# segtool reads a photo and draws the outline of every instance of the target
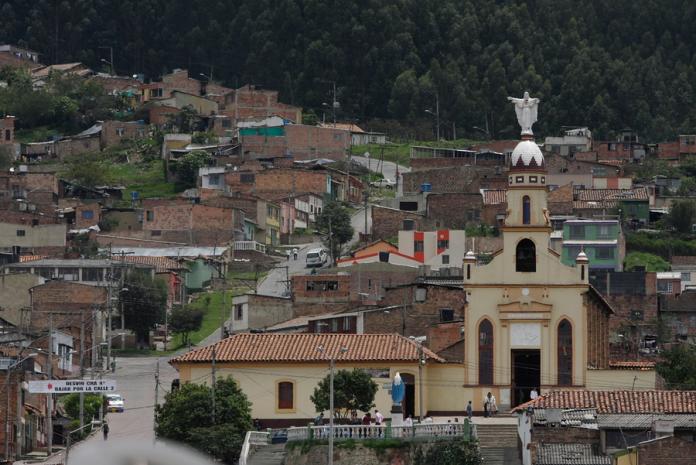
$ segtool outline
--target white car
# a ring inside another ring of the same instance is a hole
[[[106,394],[107,404],[107,412],[124,412],[125,409],[123,397],[119,394]]]
[[[309,267],[319,266],[320,267],[327,263],[328,259],[328,250],[321,248],[317,248],[315,249],[309,250],[306,256],[306,266]]]
[[[386,188],[391,189],[395,187],[396,185],[395,181],[385,178],[376,181],[370,182],[370,186],[380,188]]]

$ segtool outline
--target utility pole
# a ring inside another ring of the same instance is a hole
[[[335,361],[334,357],[331,357],[330,362],[330,397],[329,408],[330,412],[329,419],[329,438],[328,443],[329,447],[328,460],[328,465],[333,465],[334,432],[334,383]]]
[[[424,361],[423,358],[423,347],[421,342],[418,342],[418,366],[419,388],[419,422],[423,422],[423,379],[422,370]]]
[[[440,139],[440,122],[439,101],[439,93],[436,93],[436,124],[437,140],[439,143]]]
[[[107,344],[107,358],[106,369],[109,370],[111,369],[111,353],[112,347],[111,334],[112,320],[111,322],[112,304],[112,288],[114,267],[113,266],[113,262],[111,262],[109,268],[108,284],[107,295],[106,310],[107,314],[107,326],[106,330]]]
[[[84,349],[85,327],[84,310],[81,310],[80,342],[80,379],[84,379]],[[79,394],[79,424],[80,428],[84,428],[84,392],[81,391]]]
[[[368,228],[368,209],[369,191],[369,187],[368,187],[363,191],[364,207],[364,228],[365,240],[367,243],[367,238],[369,233]]]
[[[49,392],[47,395],[47,419],[46,417],[47,425],[46,431],[47,437],[47,451],[49,456],[53,453],[53,423],[52,419],[53,401],[53,395]],[[53,377],[53,370],[52,366],[53,358],[53,313],[49,311],[49,324],[48,347],[48,364],[47,373],[49,382]]]
[[[211,374],[212,378],[212,422],[214,426],[216,419],[216,360],[216,353],[215,344],[212,347],[212,370]]]
[[[156,409],[158,405],[159,401],[159,395],[160,373],[160,360],[158,356],[155,375],[155,401],[154,403],[155,407],[155,411],[153,414],[153,429],[154,433],[153,438],[153,442],[156,442],[156,429],[157,425],[156,414]]]
[[[332,219],[329,215],[329,242],[331,261],[333,267],[335,265],[334,256],[333,242],[332,225]]]

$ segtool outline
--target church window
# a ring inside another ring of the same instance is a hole
[[[568,386],[572,385],[572,358],[573,352],[572,329],[572,325],[568,320],[564,319],[560,323],[558,327],[558,386]]]
[[[529,239],[523,239],[518,244],[516,250],[516,272],[536,272],[536,254],[534,242]]]
[[[528,225],[526,224],[530,224],[531,220],[531,204],[529,196],[524,196],[523,199],[523,224]]]
[[[486,319],[479,324],[479,385],[493,385],[493,327],[490,321]]]
[[[277,410],[290,410],[294,408],[294,383],[285,381],[277,383]]]

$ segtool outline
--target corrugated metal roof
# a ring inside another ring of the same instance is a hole
[[[137,247],[113,247],[111,251],[113,255],[119,255],[122,253],[133,256],[173,257],[199,257],[218,256],[222,255],[227,251],[228,247],[201,247],[183,246],[181,247],[163,247],[159,248]],[[103,251],[108,251],[108,249],[103,249]]]
[[[303,362],[307,363],[328,361],[331,354],[339,362],[378,361],[403,361],[418,362],[418,343],[397,334],[288,334],[284,333],[274,334],[243,333],[234,335],[215,344],[192,351],[170,360],[172,364],[191,362],[196,363],[212,362],[212,348],[215,347],[217,362],[258,362],[281,363]],[[422,348],[426,357],[440,362],[445,361],[428,349]],[[318,349],[323,347],[323,352]]]
[[[611,458],[600,454],[595,446],[588,444],[540,444],[537,449],[536,465],[611,465]]]
[[[648,429],[652,428],[653,422],[657,420],[674,422],[674,428],[687,428],[696,429],[696,414],[682,414],[676,415],[654,414],[597,414],[597,422],[600,428],[613,428],[636,429]]]

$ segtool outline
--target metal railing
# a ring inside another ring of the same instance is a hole
[[[256,251],[262,253],[266,253],[266,245],[259,243],[255,241],[234,241],[234,251]]]

